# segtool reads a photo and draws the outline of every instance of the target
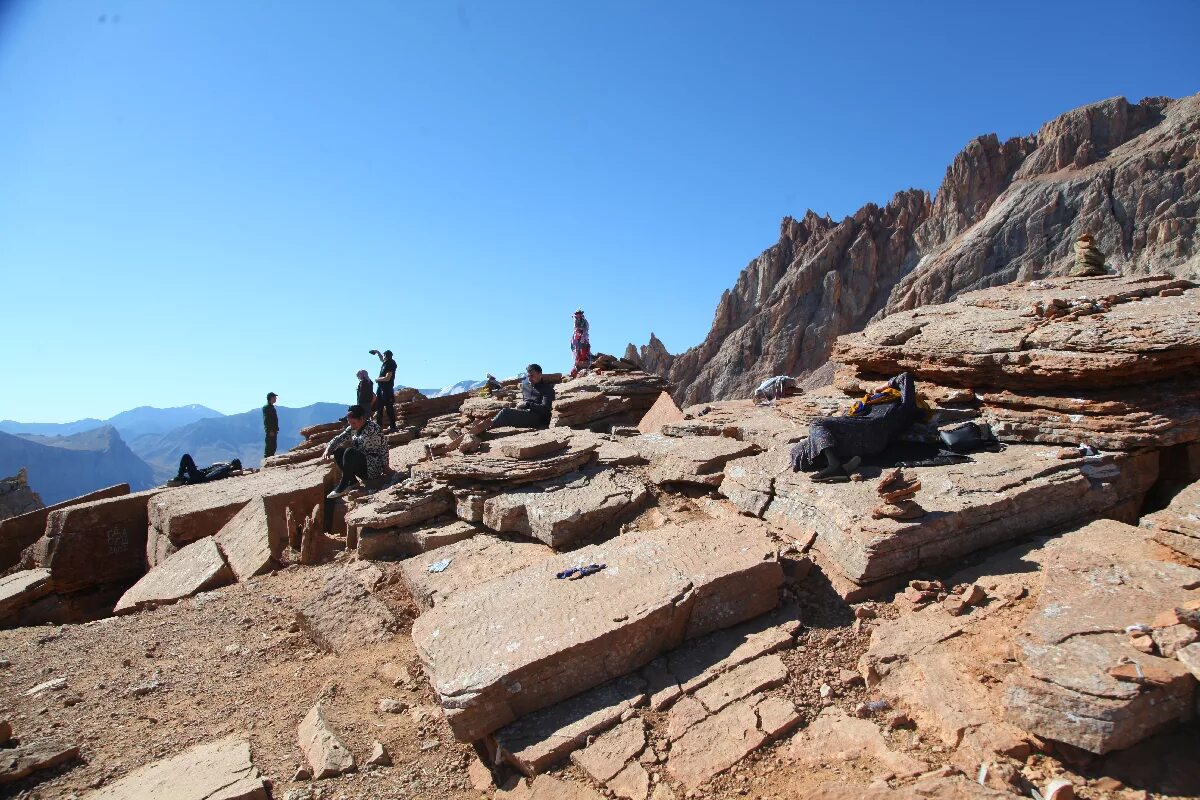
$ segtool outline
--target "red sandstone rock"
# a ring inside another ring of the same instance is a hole
[[[634,670],[687,637],[699,636],[760,614],[774,606],[782,574],[761,526],[733,521],[622,535],[604,544],[585,547],[453,595],[415,620],[412,636],[453,731],[460,740],[472,741],[524,715]],[[556,580],[554,575],[567,567],[590,563],[605,564],[607,568],[582,580]],[[521,614],[511,614],[511,597],[523,597]]]

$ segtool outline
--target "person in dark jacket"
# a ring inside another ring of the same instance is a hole
[[[335,489],[326,496],[331,499],[337,499],[358,481],[365,482],[383,477],[390,472],[387,444],[382,430],[377,423],[369,418],[368,410],[359,405],[349,406],[346,418],[348,427],[329,442],[323,453],[322,459],[334,458],[341,472],[341,479]]]
[[[395,396],[394,392],[397,367],[392,351],[388,350],[381,352],[376,349],[372,349],[368,352],[377,356],[381,363],[380,373],[375,382],[377,385],[375,413],[377,422],[382,429],[386,417],[390,422],[387,432],[396,432]],[[370,405],[365,408],[370,409]]]
[[[273,391],[267,394],[267,403],[262,409],[263,422],[265,435],[264,458],[268,458],[276,454],[279,423],[275,403],[278,397]]]
[[[229,462],[218,462],[204,468],[199,468],[190,454],[185,453],[181,458],[178,472],[175,478],[168,481],[166,486],[173,487],[189,484],[204,483],[225,478],[243,469],[241,461],[236,458]]]
[[[493,427],[545,428],[549,426],[552,406],[555,398],[554,387],[544,379],[542,368],[537,364],[531,364],[527,366],[526,378],[521,382],[522,401],[517,407],[502,409],[494,418],[492,422]]]
[[[856,469],[863,456],[881,453],[892,437],[912,424],[919,414],[915,381],[907,371],[877,387],[847,415],[813,420],[810,426],[810,435],[791,450],[791,462],[794,471],[815,471],[813,481],[843,481]]]
[[[358,380],[356,396],[356,404],[366,409],[372,409],[375,399],[375,395],[373,389],[373,384],[366,370],[359,370],[356,376]]]

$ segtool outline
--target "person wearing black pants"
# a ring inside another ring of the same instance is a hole
[[[394,391],[397,366],[391,350],[386,350],[381,353],[373,348],[370,353],[377,356],[381,362],[381,370],[376,380],[377,390],[375,401],[376,420],[379,426],[383,428],[385,416],[391,421],[387,432],[396,432],[395,398]]]
[[[541,367],[537,364],[529,364],[527,368],[527,374],[521,385],[522,401],[518,407],[502,409],[493,419],[492,427],[544,428],[549,426],[552,404],[555,398],[554,387],[545,380]]]
[[[341,472],[341,478],[337,486],[327,497],[332,500],[338,498],[360,481],[364,483],[384,476],[389,472],[387,444],[380,426],[369,418],[367,410],[358,405],[349,407],[346,419],[348,427],[329,442],[323,454],[324,459],[334,458]]]

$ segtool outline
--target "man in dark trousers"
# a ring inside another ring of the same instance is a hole
[[[554,386],[545,380],[541,367],[537,364],[529,364],[527,368],[526,378],[521,382],[522,400],[518,407],[502,409],[493,420],[493,427],[545,428],[549,426],[552,404],[555,398]]]
[[[277,412],[275,405],[278,396],[273,392],[267,394],[267,403],[262,409],[263,422],[265,434],[264,458],[268,458],[276,454],[279,425]]]
[[[375,381],[377,385],[376,401],[376,416],[378,425],[383,428],[385,415],[391,420],[386,432],[393,432],[397,431],[396,424],[394,386],[397,367],[392,351],[386,350],[381,353],[373,348],[370,353],[377,356],[381,362],[381,369],[378,377]]]

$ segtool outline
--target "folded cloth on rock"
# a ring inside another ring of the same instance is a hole
[[[877,392],[865,395],[862,399],[855,401],[850,409],[846,412],[846,416],[855,417],[861,417],[869,415],[870,411],[869,406],[901,402],[901,394],[899,390],[889,386]]]
[[[556,574],[556,579],[567,579],[574,580],[588,576],[606,568],[606,564],[590,564],[590,565],[579,567],[571,567]]]

